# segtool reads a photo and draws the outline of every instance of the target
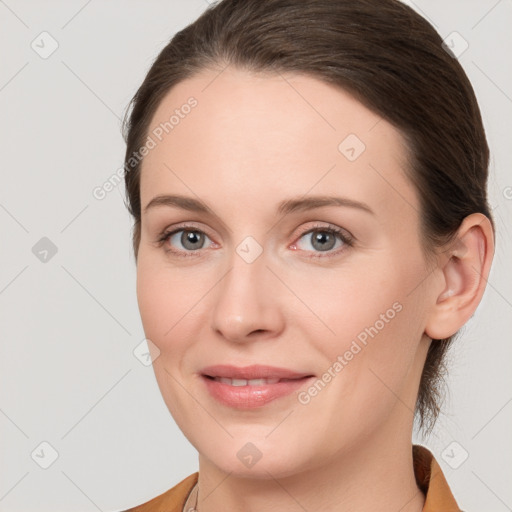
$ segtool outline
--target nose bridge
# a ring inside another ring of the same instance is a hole
[[[212,328],[227,338],[234,341],[244,341],[249,334],[256,330],[276,330],[279,313],[272,284],[272,274],[267,267],[268,260],[262,246],[252,237],[246,237],[235,249],[229,261],[229,270],[219,284],[212,319]]]

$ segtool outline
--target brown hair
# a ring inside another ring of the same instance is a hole
[[[140,160],[132,158],[143,145],[148,135],[149,124],[160,102],[174,85],[206,69],[220,71],[228,65],[256,72],[298,72],[341,87],[398,129],[406,140],[409,152],[409,167],[406,172],[419,193],[422,237],[425,253],[430,259],[435,249],[452,241],[463,219],[471,213],[480,212],[489,218],[494,231],[494,225],[487,199],[487,185],[489,150],[479,109],[472,86],[457,59],[443,46],[441,37],[429,23],[412,9],[397,0],[225,0],[209,6],[197,20],[176,34],[157,56],[142,84],[130,102],[131,113],[125,112],[123,135],[127,145],[125,158],[127,207],[134,219],[133,248],[136,260],[140,241]],[[440,412],[446,352],[458,333],[448,338],[432,341],[421,378],[415,412],[422,430],[430,432]]]

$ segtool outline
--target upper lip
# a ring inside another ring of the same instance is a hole
[[[312,376],[312,373],[298,372],[284,368],[261,365],[253,365],[242,367],[238,367],[224,364],[222,365],[215,365],[206,367],[201,370],[201,374],[212,377],[221,377],[235,379],[246,379],[246,380],[266,378],[267,379],[277,378],[282,379],[297,379]]]

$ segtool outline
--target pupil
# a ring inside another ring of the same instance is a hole
[[[332,241],[333,242],[332,238],[331,233],[325,232],[326,231],[322,232],[317,232],[317,234],[314,238],[313,246],[315,246],[315,243],[319,243],[319,244],[318,248],[321,250],[327,250],[333,247]],[[328,238],[331,237],[330,244]]]
[[[201,245],[200,243],[202,240],[202,235],[201,235],[196,232],[185,232],[183,236],[184,236],[184,240],[182,240],[184,247],[187,247],[193,250],[197,248],[195,247],[188,247],[188,245],[186,244],[197,245],[197,244]]]

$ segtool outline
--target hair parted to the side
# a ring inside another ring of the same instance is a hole
[[[133,233],[133,248],[136,260],[140,241],[141,206],[140,201],[140,163],[129,159],[145,142],[153,115],[164,97],[174,85],[207,69],[222,71],[228,65],[255,72],[272,73],[291,72],[305,74],[346,90],[366,106],[396,127],[407,141],[408,165],[407,174],[419,194],[423,249],[428,259],[434,256],[434,250],[452,241],[463,219],[474,212],[485,214],[495,228],[487,198],[489,150],[479,108],[472,86],[457,59],[442,46],[442,38],[429,23],[412,9],[397,0],[224,0],[209,6],[197,20],[176,34],[156,58],[143,82],[132,99],[125,114],[123,135],[127,145],[125,157],[125,179],[127,207],[134,220]],[[458,333],[448,338],[432,341],[422,374],[416,405],[416,416],[424,433],[430,433],[440,412],[442,402],[446,352]]]

